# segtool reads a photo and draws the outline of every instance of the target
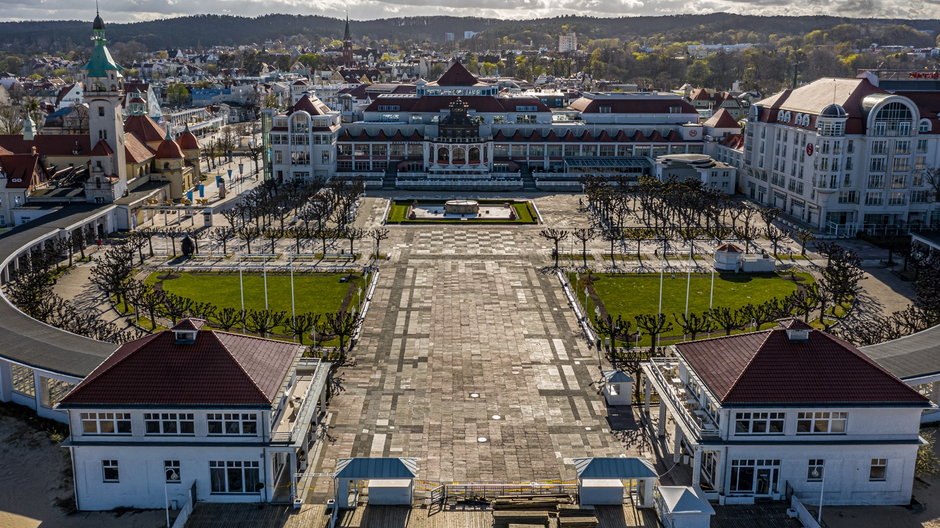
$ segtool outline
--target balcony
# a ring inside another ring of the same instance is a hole
[[[679,367],[679,360],[667,358],[659,358],[650,360],[642,365],[643,372],[648,378],[656,392],[674,417],[678,426],[682,428],[686,434],[691,435],[690,439],[704,440],[706,441],[720,439],[718,425],[713,414],[704,403],[696,390],[680,378]]]
[[[287,394],[273,425],[271,436],[272,444],[298,445],[303,441],[321,408],[321,401],[325,404],[325,390],[329,368],[329,364],[322,362],[318,359],[302,358],[297,365],[294,383]]]

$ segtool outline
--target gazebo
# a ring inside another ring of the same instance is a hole
[[[715,248],[714,257],[714,268],[720,271],[737,271],[740,269],[743,252],[740,248],[733,244],[729,243],[724,243]]]
[[[356,508],[362,481],[367,481],[368,502],[373,505],[411,505],[413,501],[414,483],[417,470],[417,461],[413,458],[344,458],[339,461],[334,476],[336,495],[335,502],[337,508],[344,509]]]
[[[637,502],[636,506],[642,508],[653,507],[653,491],[658,475],[650,462],[644,459],[633,457],[611,458],[574,458],[578,481],[579,505],[586,506],[623,504],[625,498],[633,499],[632,490],[636,490]]]

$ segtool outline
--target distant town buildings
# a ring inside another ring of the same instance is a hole
[[[578,48],[577,37],[575,33],[569,33],[571,34],[560,35],[559,37],[558,52],[565,53],[577,51]]]

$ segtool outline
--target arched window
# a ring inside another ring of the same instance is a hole
[[[469,151],[469,163],[480,163],[480,149],[477,147],[471,147]]]
[[[921,119],[919,125],[919,133],[929,133],[932,129],[932,125],[929,119]]]
[[[892,102],[885,105],[877,112],[874,122],[874,135],[910,135],[913,123],[913,114],[908,106],[900,102]]]
[[[465,163],[465,150],[462,148],[456,148],[454,152],[453,162],[457,164],[461,164]]]
[[[447,163],[448,161],[448,153],[447,149],[442,147],[438,149],[438,154],[437,159],[439,163]]]

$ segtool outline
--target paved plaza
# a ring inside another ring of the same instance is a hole
[[[598,355],[579,335],[578,325],[555,275],[540,270],[547,262],[548,246],[533,227],[410,226],[397,228],[391,244],[392,260],[383,266],[373,302],[365,321],[361,341],[352,352],[357,364],[342,372],[344,391],[331,402],[333,444],[326,446],[320,470],[329,473],[338,458],[353,456],[409,456],[419,458],[419,478],[434,482],[511,482],[575,478],[572,458],[587,456],[618,456],[631,450],[611,432],[606,407],[595,385],[599,378]]]

